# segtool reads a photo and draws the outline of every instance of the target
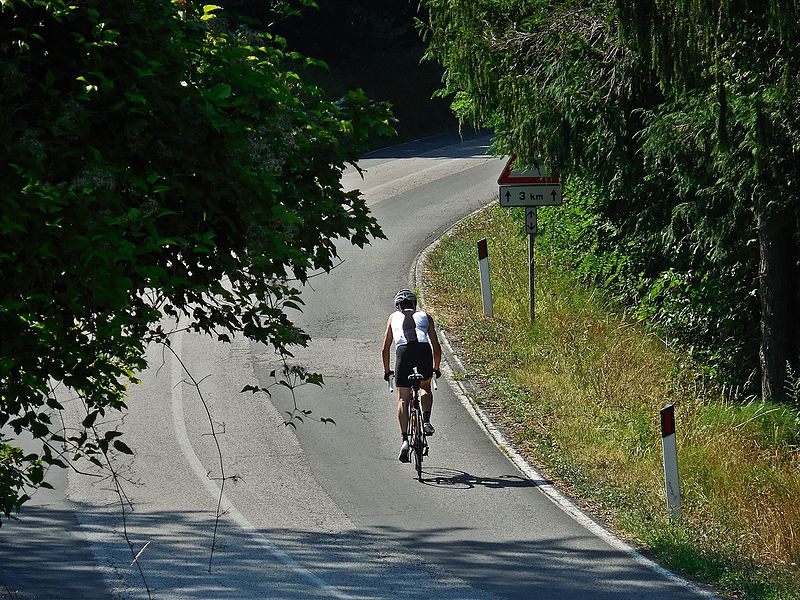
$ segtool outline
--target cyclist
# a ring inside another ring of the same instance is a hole
[[[398,395],[397,413],[402,439],[401,451],[398,458],[402,462],[409,462],[408,421],[408,405],[412,398],[412,391],[408,377],[416,366],[423,378],[420,389],[420,399],[423,415],[423,427],[426,435],[433,435],[435,430],[430,421],[433,399],[431,388],[431,378],[433,374],[440,378],[441,348],[432,317],[422,310],[417,310],[417,298],[412,290],[402,289],[394,296],[396,311],[389,316],[385,333],[382,352],[384,371],[384,378],[387,382],[396,371],[396,384]],[[391,341],[395,341],[396,353],[395,371],[389,369]]]

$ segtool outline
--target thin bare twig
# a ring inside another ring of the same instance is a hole
[[[76,473],[81,475],[98,478],[103,476],[96,473],[85,472],[73,465],[73,461],[68,457],[64,456],[67,452],[66,448],[63,452],[45,440],[41,439],[42,444],[52,450],[58,457],[63,459],[66,466]]]
[[[133,559],[130,566],[133,566],[133,564],[138,562],[138,560],[142,555],[151,542],[147,541],[140,551],[139,551]]]
[[[2,583],[3,587],[8,595],[9,599],[9,600],[13,600],[15,595],[13,593],[5,582],[6,581],[0,580],[0,583]]]
[[[142,566],[138,560],[142,553],[149,543],[149,542],[137,553],[129,536],[127,522],[127,518],[126,503],[132,509],[132,504],[129,498],[123,489],[116,471],[106,450],[102,452],[107,466],[112,475],[112,480],[114,485],[114,489],[117,494],[122,514],[123,535],[133,558],[131,565],[135,563],[145,588],[148,598],[152,599],[151,592]],[[97,432],[94,432],[98,440]]]
[[[224,488],[227,477],[225,474],[223,455],[217,434],[214,421],[208,404],[200,388],[200,384],[205,378],[205,377],[199,382],[191,373],[182,359],[170,345],[164,343],[163,345],[170,351],[188,377],[193,387],[195,387],[204,409],[211,427],[211,434],[216,448],[220,472],[220,480],[221,480],[212,538],[212,543],[209,561],[208,572],[211,573],[213,558],[216,547],[217,534],[221,517],[223,513],[221,508],[224,495]]]
[[[133,557],[138,557],[128,533],[126,504],[133,511],[133,504],[121,485],[121,479],[116,470],[108,453],[108,447],[104,448],[101,442],[101,438],[96,425],[92,425],[91,429],[98,447],[99,447],[103,457],[117,496],[121,510],[123,532],[123,536]],[[152,599],[151,592],[143,569],[141,565],[138,561],[133,561],[135,562],[146,591],[148,598]],[[83,396],[79,397],[88,415],[88,404],[86,400]]]

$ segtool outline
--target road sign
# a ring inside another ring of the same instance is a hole
[[[542,206],[561,205],[563,199],[560,185],[555,184],[540,184],[536,185],[522,185],[500,186],[500,206],[506,207],[515,206]]]
[[[498,180],[500,203],[502,207],[519,206],[527,207],[525,214],[525,224],[528,237],[529,271],[529,287],[530,295],[529,302],[531,323],[535,318],[534,243],[537,230],[537,206],[562,205],[562,192],[559,178],[556,173],[548,172],[543,165],[538,164],[528,169],[512,169],[513,165],[516,159],[515,155],[509,159]]]
[[[535,207],[531,207],[526,210],[525,221],[526,233],[530,235],[535,235],[537,232],[537,211]]]
[[[499,186],[512,185],[549,184],[559,185],[560,180],[557,174],[550,172],[543,164],[535,165],[529,169],[512,169],[516,159],[516,155],[512,155],[507,162],[498,180]]]

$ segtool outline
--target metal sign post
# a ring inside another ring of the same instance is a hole
[[[528,170],[511,170],[516,157],[512,156],[507,163],[498,180],[500,205],[506,207],[521,206],[525,207],[525,228],[529,238],[528,245],[530,305],[530,322],[535,322],[535,258],[534,254],[535,238],[537,231],[537,207],[558,205],[562,204],[563,198],[559,178],[548,173],[542,173],[538,166]]]
[[[529,260],[529,283],[530,297],[529,301],[530,315],[530,320],[532,324],[535,320],[535,280],[534,275],[535,269],[534,246],[535,238],[535,234],[529,234],[528,254]]]
[[[529,279],[529,291],[530,295],[529,302],[530,320],[533,324],[535,320],[535,279],[534,275],[535,271],[535,237],[537,230],[537,207],[527,207],[525,217],[526,232],[529,238],[528,243]]]

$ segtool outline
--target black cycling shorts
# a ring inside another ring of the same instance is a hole
[[[397,387],[411,387],[408,377],[413,371],[414,367],[416,367],[425,380],[430,379],[433,374],[433,359],[432,350],[430,344],[426,342],[421,342],[411,341],[396,348],[396,359],[395,374]]]

